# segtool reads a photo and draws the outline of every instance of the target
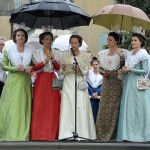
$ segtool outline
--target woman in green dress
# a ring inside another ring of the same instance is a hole
[[[30,73],[32,68],[29,66],[31,62],[32,56],[32,48],[24,44],[26,43],[28,39],[27,32],[23,29],[18,29],[13,32],[13,43],[8,46],[4,48],[4,55],[2,67],[3,69],[4,70],[9,72],[7,76],[7,77],[0,101],[0,140],[11,141],[19,141],[28,140],[29,134],[30,123],[31,109],[31,80]]]

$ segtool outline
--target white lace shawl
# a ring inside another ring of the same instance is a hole
[[[23,65],[24,68],[28,67],[31,62],[33,49],[31,49],[33,48],[27,45],[24,46],[24,51],[20,56],[20,54],[17,49],[17,45],[14,43],[13,43],[7,47],[5,47],[6,52],[7,50],[8,56],[8,57],[10,61],[14,66],[18,67],[19,65]]]
[[[126,60],[125,65],[131,68],[134,68],[135,65],[141,61],[142,61],[146,59],[148,60],[148,72],[145,76],[145,78],[148,78],[148,75],[150,71],[150,56],[145,49],[143,49],[139,50],[136,54],[137,55],[132,55],[133,49],[131,52],[130,50],[130,54],[129,52]]]
[[[89,73],[88,77],[87,75],[87,80],[90,85],[94,88],[96,88],[100,85],[101,85],[103,80],[103,76],[99,74],[97,75],[94,74],[93,70],[90,70]]]

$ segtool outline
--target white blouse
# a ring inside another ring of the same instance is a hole
[[[106,49],[106,50],[101,51],[97,54],[99,55],[100,67],[104,69],[105,70],[106,70],[110,71],[119,69],[120,65],[120,57],[118,53],[116,52],[115,51],[114,55],[109,55],[110,51],[110,49]],[[128,51],[124,49],[121,49],[122,52],[126,59],[127,54],[128,56]]]

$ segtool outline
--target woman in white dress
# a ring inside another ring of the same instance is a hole
[[[76,123],[76,133],[77,131],[79,137],[81,137],[91,139],[96,139],[96,135],[95,128],[92,111],[88,93],[88,89],[82,90],[80,90],[77,86],[77,107],[76,109],[75,107],[75,68],[73,67],[71,69],[70,65],[74,66],[73,65],[74,61],[74,57],[73,54],[75,54],[76,59],[79,65],[81,71],[83,75],[89,74],[88,73],[88,67],[90,59],[87,53],[82,51],[79,51],[79,48],[82,44],[82,37],[78,35],[72,35],[69,42],[70,42],[72,49],[72,51],[68,51],[63,54],[62,61],[62,69],[65,75],[64,83],[62,91],[62,95],[60,111],[59,138],[60,139],[71,137],[73,137],[73,132],[75,132],[75,109],[77,110],[76,116],[77,114]],[[83,77],[80,72],[78,68],[77,70],[77,83],[79,83],[79,81],[83,80]]]

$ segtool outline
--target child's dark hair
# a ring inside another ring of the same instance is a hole
[[[93,57],[92,61],[91,62],[91,67],[94,61],[95,63],[95,61],[99,63],[98,64],[100,63],[98,59],[96,58],[98,57]]]

